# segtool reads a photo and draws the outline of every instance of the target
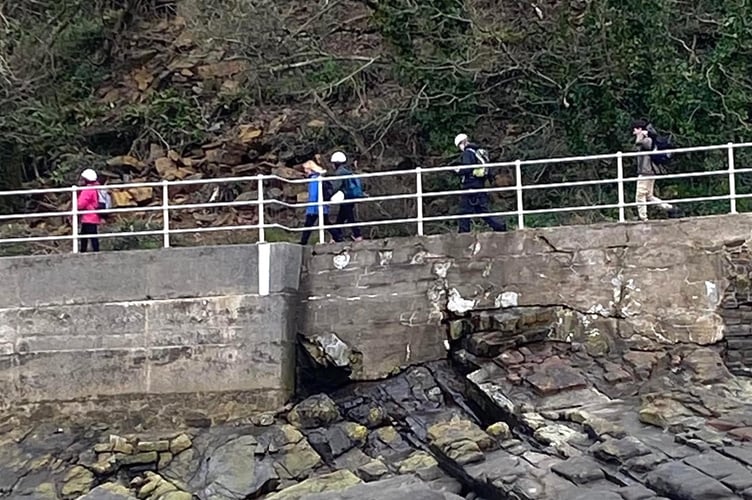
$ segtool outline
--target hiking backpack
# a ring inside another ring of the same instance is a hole
[[[363,191],[361,179],[352,177],[345,180],[344,191],[345,197],[348,199],[352,199],[359,198],[363,197]]]
[[[334,193],[334,188],[330,180],[322,180],[322,187],[323,197],[324,201],[331,201],[331,198]]]
[[[674,149],[670,136],[661,136],[654,132],[649,132],[648,135],[651,139],[653,143],[653,151],[666,151]],[[654,153],[650,155],[652,162],[660,166],[664,166],[668,164],[672,157],[672,153],[668,152],[664,152],[660,153]]]
[[[477,160],[482,164],[489,163],[490,159],[488,152],[484,148],[479,148],[475,150],[470,149],[474,154]],[[488,174],[488,169],[485,167],[477,167],[472,170],[472,177],[485,178]]]
[[[110,210],[112,207],[112,199],[110,193],[105,189],[97,189],[98,209],[101,210]],[[100,217],[106,218],[111,214],[105,213],[100,215],[99,213]]]

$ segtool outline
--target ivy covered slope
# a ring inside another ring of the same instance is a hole
[[[470,133],[502,160],[615,151],[630,147],[629,121],[646,115],[683,146],[749,139],[752,65],[752,3],[740,1],[645,2],[636,0],[579,0],[548,2],[472,0],[256,0],[16,0],[0,6],[0,173],[3,187],[30,181],[67,184],[80,166],[125,156],[136,161],[111,162],[111,175],[132,178],[165,177],[153,165],[160,154],[189,159],[194,175],[216,175],[235,163],[264,171],[281,166],[292,167],[313,154],[341,146],[361,158],[361,165],[371,170],[442,163],[453,156],[452,137],[461,130]],[[593,203],[613,199],[613,189],[606,187],[530,194],[529,206]],[[612,163],[549,167],[527,172],[533,181],[614,176]],[[671,194],[721,193],[726,189],[721,176],[713,181],[664,181],[661,186]],[[722,168],[726,153],[680,157],[672,167],[678,171]],[[223,149],[245,131],[247,141],[231,155],[206,155],[206,144]],[[687,211],[720,210],[722,205],[702,205]],[[368,187],[377,193],[397,188],[385,184]],[[436,177],[430,181],[440,188],[452,180]],[[429,210],[447,210],[437,199]],[[748,180],[741,177],[739,190],[744,191]]]

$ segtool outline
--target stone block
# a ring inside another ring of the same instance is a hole
[[[730,446],[720,449],[721,453],[738,461],[748,466],[752,466],[752,448],[747,447],[735,446]]]
[[[742,474],[749,471],[738,462],[713,451],[686,458],[683,462],[716,479],[721,479],[734,474]]]
[[[647,475],[647,485],[658,493],[670,498],[690,498],[700,500],[717,500],[738,498],[731,490],[716,480],[685,464],[678,462],[670,462],[659,467]]]
[[[637,457],[649,454],[651,450],[635,437],[631,436],[627,436],[620,439],[609,439],[592,447],[593,454],[598,458],[606,462],[610,462],[623,463],[628,460]]]
[[[534,372],[530,375],[526,376],[525,379],[540,395],[548,395],[557,393],[563,391],[582,388],[587,386],[587,381],[580,372],[575,369],[563,364],[548,364],[536,367]]]
[[[551,469],[576,484],[584,484],[605,478],[605,474],[597,462],[587,457],[574,457],[554,465]]]

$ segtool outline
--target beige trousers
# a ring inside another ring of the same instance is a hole
[[[638,180],[642,176],[639,176],[636,184],[636,194],[635,198],[638,205],[638,215],[640,219],[644,221],[647,220],[647,202],[657,202],[662,209],[669,210],[673,208],[670,204],[664,202],[654,195],[654,187],[655,179]]]

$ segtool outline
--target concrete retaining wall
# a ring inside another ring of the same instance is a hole
[[[690,343],[705,345],[723,342],[727,327],[719,307],[730,286],[729,275],[746,274],[745,269],[729,271],[728,248],[752,238],[752,216],[746,214],[638,223],[590,225],[464,235],[448,234],[439,236],[372,241],[346,247],[327,247],[307,260],[304,276],[306,334],[312,337],[333,332],[352,349],[362,353],[362,363],[354,369],[354,378],[371,379],[385,376],[403,366],[442,357],[449,327],[462,328],[462,317],[474,311],[549,306],[570,312],[588,339],[649,350],[657,344]]]
[[[476,312],[515,308],[553,308],[563,314],[556,340],[594,342],[606,349],[618,345],[648,350],[661,343],[713,344],[725,340],[736,308],[749,306],[748,252],[734,262],[728,253],[752,237],[752,216],[739,215],[631,224],[611,224],[516,231],[504,234],[444,235],[303,248],[287,244],[180,249],[0,259],[0,407],[27,407],[39,410],[48,403],[75,410],[98,408],[103,400],[126,411],[149,407],[182,414],[184,409],[211,408],[212,413],[236,416],[281,406],[293,392],[295,366],[295,334],[302,333],[320,347],[323,364],[333,351],[339,354],[334,366],[349,364],[352,379],[378,379],[409,365],[445,357],[446,335],[463,330]],[[741,345],[736,361],[745,364],[748,340],[735,318],[734,342]]]
[[[266,410],[284,404],[293,391],[297,296],[301,263],[301,248],[295,245],[273,244],[260,247],[250,245],[21,258],[0,259],[0,273],[4,283],[0,291],[0,406],[38,405],[49,401],[66,402],[71,412],[90,404],[92,399],[108,399],[108,405],[146,396],[166,395],[190,408],[199,399],[210,405],[209,394],[243,394],[242,411]]]

